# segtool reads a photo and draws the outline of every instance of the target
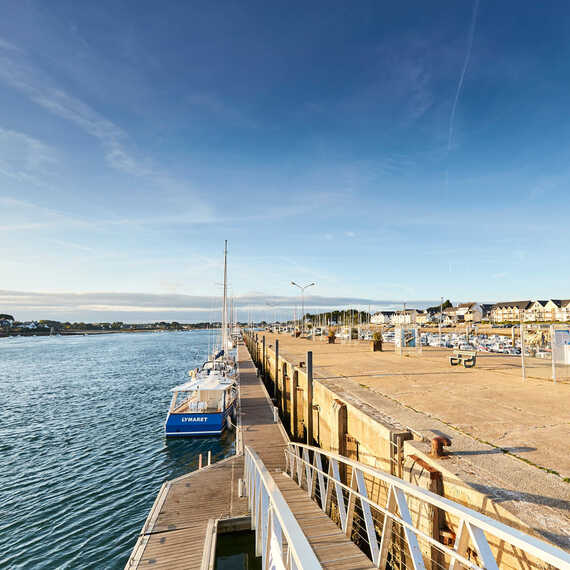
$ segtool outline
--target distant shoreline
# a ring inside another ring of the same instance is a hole
[[[141,329],[119,330],[67,330],[55,332],[51,336],[74,336],[97,335],[108,334],[131,333],[165,332],[181,332],[160,328],[154,329]],[[14,332],[4,331],[0,331],[0,338],[23,336],[50,336],[50,332],[45,330],[38,331],[32,330],[27,331],[20,331]],[[195,328],[197,329],[185,329],[184,332],[196,330],[209,330],[207,329]]]

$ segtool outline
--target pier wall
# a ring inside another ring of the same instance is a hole
[[[342,390],[343,378],[327,379],[315,379],[311,355],[301,361],[292,361],[279,352],[278,340],[272,335],[271,340],[261,332],[243,336],[250,353],[279,412],[282,421],[292,440],[319,446],[397,476],[489,516],[512,527],[547,540],[552,539],[548,532],[543,532],[501,505],[503,498],[494,497],[472,485],[461,474],[445,468],[439,460],[428,455],[429,441],[416,431],[418,426],[407,426],[388,421],[380,410]],[[435,512],[423,513],[425,533],[434,536],[444,536],[451,547],[456,537],[457,521],[446,520],[435,508]],[[521,568],[543,568],[544,566],[526,558],[522,560],[518,552],[506,550],[504,544],[490,541],[491,547],[501,552],[504,567]],[[476,563],[476,552],[467,552]]]

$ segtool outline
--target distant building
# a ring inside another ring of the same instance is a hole
[[[529,307],[526,308],[524,314],[524,320],[528,322],[542,322],[546,320],[552,320],[550,319],[546,319],[546,306],[548,302],[547,300],[535,300],[530,303]]]
[[[432,315],[426,310],[418,310],[416,316],[416,323],[421,326],[423,326],[432,322]]]
[[[397,325],[404,325],[415,324],[416,322],[418,311],[417,309],[407,309],[404,311],[399,311],[395,313],[392,319],[392,324]]]
[[[467,302],[459,304],[456,308],[455,315],[456,323],[467,322],[476,323],[481,322],[483,315],[483,309],[478,303],[474,302]]]
[[[443,310],[442,318],[441,321],[443,326],[453,326],[457,323],[456,307],[448,307]]]
[[[490,320],[491,318],[491,313],[493,308],[493,304],[487,303],[481,303],[480,305],[482,312],[482,320]]]
[[[570,299],[562,300],[549,300],[546,306],[546,315],[553,317],[549,320],[553,320],[565,322],[570,322]]]
[[[373,324],[383,325],[392,323],[392,319],[395,313],[394,311],[381,311],[376,313],[371,317],[370,322]]]
[[[508,322],[523,321],[525,317],[525,313],[532,303],[529,299],[524,301],[512,301],[495,303],[491,311],[491,319],[493,323]]]

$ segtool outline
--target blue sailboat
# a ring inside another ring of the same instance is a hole
[[[173,395],[165,427],[167,437],[178,437],[208,435],[220,435],[227,425],[229,416],[235,418],[237,399],[237,386],[234,380],[217,370],[211,370],[207,375],[203,369],[193,380],[172,389]]]
[[[166,437],[208,436],[221,434],[227,425],[229,416],[235,418],[238,399],[236,360],[231,357],[232,348],[227,323],[227,240],[224,252],[224,292],[222,318],[222,345],[220,350],[200,368],[190,371],[191,380],[172,389],[173,394],[165,426]]]

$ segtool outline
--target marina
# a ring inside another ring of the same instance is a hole
[[[242,2],[11,0],[2,3],[0,23],[0,570],[570,570],[570,171],[568,167],[570,48],[570,3],[525,0],[412,2]]]
[[[329,568],[384,568],[413,563],[414,568],[434,568],[459,561],[471,568],[498,568],[495,551],[502,551],[500,568],[523,568],[528,560],[544,561],[560,569],[570,565],[570,555],[544,541],[544,536],[562,546],[568,546],[562,485],[558,507],[554,499],[548,506],[531,505],[538,516],[546,508],[559,536],[525,525],[529,514],[495,504],[492,493],[488,494],[489,505],[483,509],[476,498],[482,490],[458,472],[454,474],[455,485],[463,479],[461,502],[457,503],[450,472],[462,456],[452,450],[453,464],[445,466],[423,451],[424,436],[431,428],[419,425],[412,441],[403,441],[403,427],[389,428],[385,419],[376,424],[376,432],[369,432],[377,443],[359,438],[356,456],[345,444],[354,438],[343,431],[371,414],[357,392],[328,382],[321,365],[313,368],[313,350],[308,351],[304,362],[292,353],[295,347],[314,349],[320,360],[326,357],[316,344],[307,347],[307,340],[255,334],[245,336],[247,348],[239,346],[240,403],[236,435],[236,456],[163,484],[125,568],[159,567],[208,569],[216,567],[216,545],[222,535],[255,529],[255,549],[264,567]],[[384,463],[381,440],[390,428],[406,446],[394,453],[389,448],[388,461]],[[458,531],[442,525],[435,506],[459,522]],[[323,389],[333,392],[332,418],[320,416],[325,405]],[[473,538],[446,542],[445,533],[459,533],[463,524]],[[329,354],[335,351],[345,360],[347,346],[327,347]],[[549,493],[558,486],[545,480]],[[354,346],[350,353],[358,359],[358,349]],[[525,502],[525,494],[520,492],[516,500]],[[308,445],[297,443],[300,434]],[[465,507],[465,503],[478,507],[474,510]],[[454,445],[461,439],[454,435]],[[420,518],[413,518],[411,508]]]

